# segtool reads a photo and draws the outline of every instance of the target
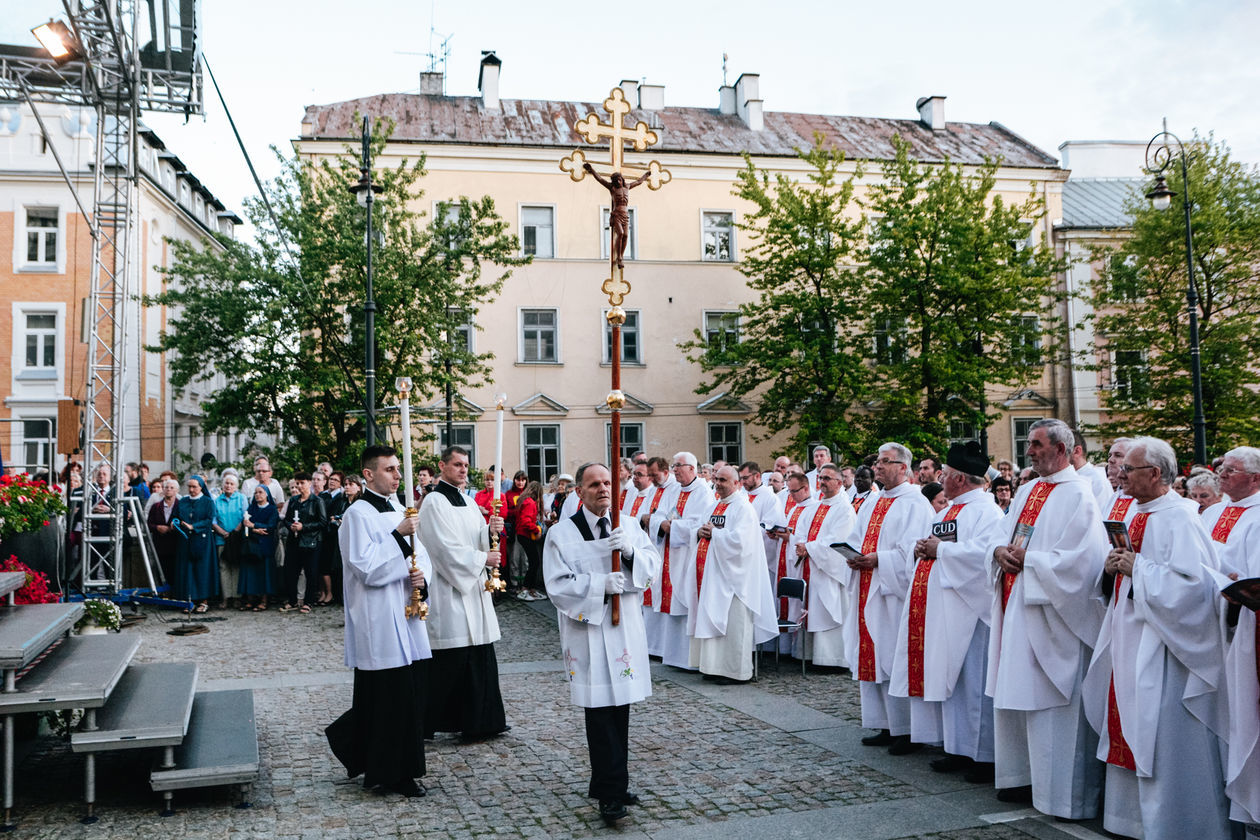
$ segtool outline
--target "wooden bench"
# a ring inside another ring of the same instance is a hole
[[[71,750],[78,753],[86,753],[84,795],[87,813],[84,822],[95,822],[95,752],[160,747],[165,749],[163,763],[173,764],[174,749],[183,742],[189,727],[199,667],[193,662],[132,665],[126,670],[101,711],[86,713],[83,728],[71,735]]]
[[[242,800],[237,807],[249,807],[249,791],[259,772],[259,756],[256,723],[252,689],[222,691],[202,691],[195,695],[189,727],[182,744],[173,750],[172,763],[156,765],[150,776],[152,790],[163,793],[165,806],[162,815],[169,816],[174,813],[172,806],[173,790],[224,785],[240,785]]]

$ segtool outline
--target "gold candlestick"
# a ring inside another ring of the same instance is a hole
[[[491,571],[484,585],[485,591],[492,593],[505,591],[507,587],[506,581],[501,578],[499,568],[495,567]],[[497,551],[499,544],[499,535],[491,530],[489,537],[491,551]],[[502,503],[502,499],[494,499],[491,503],[491,517],[497,516],[499,507]],[[503,559],[500,558],[500,565]]]
[[[429,609],[427,603],[422,600],[421,588],[413,586],[410,602],[405,609],[406,618],[418,618],[423,621],[427,620]],[[410,559],[410,572],[416,572],[418,568],[415,558],[415,533],[409,535],[412,551]],[[417,515],[418,511],[416,507],[408,507],[404,513],[407,518]]]

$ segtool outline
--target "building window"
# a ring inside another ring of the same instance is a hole
[[[702,259],[706,261],[718,261],[729,262],[735,260],[733,212],[702,212],[702,240],[703,246]]]
[[[20,465],[9,465],[25,467],[32,474],[39,472],[41,468],[50,468],[52,447],[56,434],[56,422],[54,418],[24,419],[22,425],[23,434],[22,449],[24,463]]]
[[[448,446],[455,445],[467,450],[470,467],[470,471],[476,468],[477,464],[476,455],[476,437],[474,424],[451,424],[451,438],[448,439],[445,423],[440,423],[439,428],[439,435],[440,451],[444,451]]]
[[[559,473],[560,455],[560,425],[523,425],[523,454],[524,468],[530,479],[546,485],[547,477]]]
[[[443,240],[447,250],[459,250],[465,243],[465,239],[460,229],[461,204],[457,202],[437,202],[435,206],[434,230]]]
[[[453,347],[459,352],[474,353],[474,341],[475,329],[472,314],[466,314],[461,310],[452,310],[451,319],[456,322],[450,339]]]
[[[526,309],[521,311],[521,361],[527,363],[558,363],[558,348],[557,311],[553,309]]]
[[[554,208],[547,206],[523,206],[521,212],[522,250],[524,254],[540,258],[553,258],[555,254],[554,241]]]
[[[29,208],[26,212],[26,263],[31,264],[51,265],[56,263],[59,220],[59,211],[54,208]]]
[[[634,208],[628,208],[629,220],[627,242],[623,259],[632,260],[637,258],[637,234],[636,213]],[[610,259],[611,239],[610,209],[605,207],[601,209],[601,258]]]
[[[738,465],[743,461],[742,438],[742,422],[715,422],[708,424],[708,459],[710,463],[722,460],[729,464]]]
[[[629,458],[636,452],[644,450],[643,442],[644,438],[644,427],[642,423],[622,423],[620,427],[620,437],[619,458]],[[605,422],[606,452],[610,459],[610,464],[612,459],[611,422]],[[622,475],[623,480],[630,477]]]
[[[955,444],[964,444],[970,442],[979,442],[979,437],[974,423],[970,421],[959,420],[955,419],[949,421],[949,442],[951,446]]]
[[[1017,467],[1021,469],[1030,465],[1026,455],[1028,446],[1031,426],[1043,418],[1017,418],[1013,420],[1014,426],[1014,456]]]
[[[737,312],[709,311],[704,313],[704,333],[709,355],[716,363],[720,363],[729,354],[733,352],[739,342],[739,316]]]
[[[626,364],[636,365],[643,363],[640,324],[640,310],[626,310],[626,321],[621,327],[621,363]],[[604,339],[603,346],[603,360],[605,364],[611,363],[612,333],[612,327],[606,320],[607,309],[602,314]]]
[[[1042,363],[1040,322],[1037,316],[1019,316],[1014,319],[1013,325],[1013,338],[1011,346],[1011,357],[1013,362],[1020,365],[1040,367]]]
[[[1130,302],[1139,300],[1142,296],[1142,290],[1141,279],[1135,256],[1112,255],[1109,259],[1106,280],[1112,300],[1120,302]]]
[[[1145,404],[1149,399],[1150,388],[1147,355],[1143,350],[1115,350],[1112,354],[1112,383],[1113,401],[1134,405]]]
[[[906,330],[903,322],[899,327],[894,318],[877,318],[873,326],[873,350],[875,359],[878,364],[893,365],[904,363],[906,358],[905,344]]]
[[[25,315],[25,368],[52,369],[56,367],[57,317],[52,313],[30,313]]]

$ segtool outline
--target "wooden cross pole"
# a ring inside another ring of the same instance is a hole
[[[581,148],[560,160],[560,168],[576,183],[589,174],[610,192],[610,274],[601,287],[611,305],[606,317],[611,329],[611,389],[605,401],[611,412],[611,472],[613,504],[610,517],[613,529],[620,525],[620,416],[626,399],[621,388],[621,330],[627,316],[621,305],[632,288],[624,278],[623,258],[628,236],[628,191],[644,182],[655,192],[673,177],[654,160],[643,166],[628,166],[624,160],[625,144],[631,143],[635,151],[642,152],[659,141],[659,135],[640,120],[630,129],[624,123],[632,108],[620,88],[614,88],[603,102],[604,109],[611,116],[606,124],[593,113],[579,121],[573,129],[589,143],[596,144],[607,138],[611,147],[607,177],[589,162]],[[620,623],[620,598],[614,594],[611,601],[611,621],[614,626]],[[620,551],[613,551],[610,570],[621,571]],[[632,182],[626,178],[627,167],[639,174]]]

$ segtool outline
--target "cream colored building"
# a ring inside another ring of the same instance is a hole
[[[0,355],[0,419],[0,443],[6,465],[36,468],[50,459],[49,431],[55,426],[60,402],[85,397],[86,353],[84,306],[91,289],[91,230],[74,197],[91,213],[96,124],[93,110],[53,105],[38,106],[75,190],[67,186],[50,148],[27,105],[0,102],[0,244],[10,255],[0,261],[0,343],[12,347],[9,356]],[[239,434],[209,436],[200,429],[202,397],[219,386],[216,380],[178,391],[170,387],[167,360],[160,354],[145,352],[144,346],[156,343],[167,320],[163,308],[143,308],[134,298],[126,303],[128,331],[119,350],[124,356],[122,461],[148,461],[154,475],[167,465],[182,468],[208,451],[220,459],[234,458],[243,441]],[[228,210],[152,131],[141,128],[138,146],[139,181],[136,247],[129,284],[133,294],[160,292],[164,278],[157,268],[172,264],[172,252],[165,238],[199,241],[213,233],[231,237],[240,219]],[[60,469],[67,457],[61,452],[53,465]]]
[[[455,442],[473,446],[478,466],[493,461],[495,391],[509,394],[503,456],[509,474],[519,463],[535,477],[572,470],[584,461],[608,457],[608,416],[601,406],[609,389],[608,343],[600,285],[608,275],[608,193],[589,178],[576,184],[557,168],[560,158],[584,144],[572,127],[589,113],[608,119],[600,103],[610,87],[592,83],[590,102],[499,99],[500,59],[490,54],[482,62],[479,96],[444,96],[441,74],[421,74],[421,94],[386,94],[307,108],[295,147],[303,157],[339,154],[359,133],[354,114],[392,118],[398,125],[376,165],[384,169],[423,152],[428,172],[422,209],[431,213],[443,200],[490,195],[534,261],[513,273],[497,299],[478,312],[475,349],[494,353],[492,386],[460,395],[459,403],[471,416],[456,427]],[[629,120],[644,120],[660,134],[660,143],[643,154],[627,152],[628,162],[657,161],[672,173],[672,182],[654,193],[643,186],[631,192],[632,233],[624,277],[634,286],[624,305],[629,313],[622,386],[631,403],[623,413],[623,454],[639,449],[667,456],[690,449],[703,461],[756,459],[766,466],[785,441],[765,440],[750,419],[751,405],[721,396],[702,398],[694,392],[703,374],[678,348],[698,331],[717,341],[738,338],[738,305],[755,300],[738,268],[744,242],[736,224],[750,208],[731,193],[745,150],[757,166],[804,179],[807,168],[793,153],[820,132],[852,159],[887,160],[894,132],[909,141],[918,160],[981,164],[986,157],[1002,156],[997,191],[1015,201],[1025,198],[1032,182],[1049,209],[1033,236],[1048,239],[1061,212],[1061,188],[1068,175],[1051,156],[999,125],[947,122],[943,97],[925,97],[906,120],[771,112],[759,97],[759,76],[745,73],[708,107],[666,107],[664,86],[621,82],[634,109]],[[1051,370],[1028,392],[992,391],[990,405],[1010,403],[1011,415],[1058,411],[1056,384],[1064,372]],[[990,449],[996,458],[1013,453],[1022,427],[1009,419],[990,429]],[[607,160],[606,147],[584,147],[591,161]]]

